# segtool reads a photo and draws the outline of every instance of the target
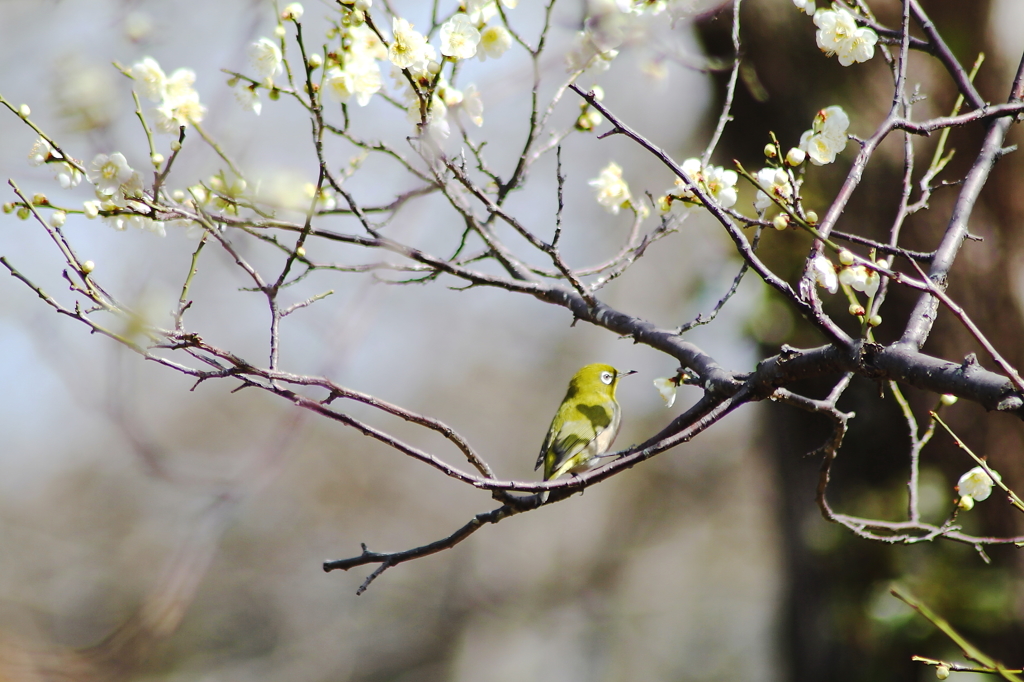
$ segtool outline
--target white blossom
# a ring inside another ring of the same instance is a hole
[[[833,10],[818,9],[814,14],[814,22],[817,27],[816,40],[818,47],[829,56],[837,55],[841,66],[848,66],[856,62],[864,62],[873,57],[874,49],[878,36],[872,29],[858,26],[853,14],[843,8],[835,6]]]
[[[252,111],[257,115],[260,115],[262,106],[261,100],[256,86],[245,82],[240,82],[234,91],[236,100],[244,109]]]
[[[755,209],[760,212],[765,210],[773,204],[772,197],[786,201],[792,198],[793,189],[789,181],[789,176],[783,169],[767,167],[759,171],[757,175],[757,180],[760,187],[755,199]]]
[[[827,290],[832,294],[837,293],[839,282],[835,268],[831,261],[823,255],[819,254],[811,261],[811,273],[813,274],[814,280],[818,285]]]
[[[957,484],[957,488],[963,498],[969,497],[974,501],[983,501],[990,496],[994,483],[993,479],[989,475],[982,466],[976,466],[961,476]],[[1002,477],[993,469],[992,472],[998,482]]]
[[[673,406],[678,386],[674,377],[661,377],[653,380],[653,383],[661,398],[665,401],[667,409]]]
[[[299,21],[304,13],[304,9],[301,3],[293,2],[285,6],[281,13],[282,20],[288,20]]]
[[[622,179],[622,168],[611,161],[600,173],[598,178],[590,180],[588,184],[597,191],[597,202],[612,214],[618,214],[620,208],[632,200],[627,183]]]
[[[178,131],[179,127],[201,122],[207,110],[199,101],[199,95],[195,90],[185,91],[178,97],[174,99],[167,97],[161,105],[152,110],[155,128],[164,133],[173,133]]]
[[[130,72],[134,80],[139,84],[140,90],[145,97],[154,102],[159,102],[164,98],[167,82],[165,74],[156,60],[147,56],[132,66]]]
[[[28,155],[28,159],[31,166],[38,167],[53,158],[61,158],[58,152],[55,151],[48,141],[40,136],[33,144]]]
[[[477,46],[481,38],[480,32],[470,21],[469,17],[463,13],[458,13],[442,25],[440,31],[441,47],[440,51],[443,55],[455,59],[469,59],[477,54]]]
[[[589,31],[579,31],[572,47],[566,55],[566,64],[568,73],[589,70],[595,73],[600,73],[608,70],[612,62],[619,53],[614,49],[601,49]]]
[[[854,265],[842,269],[839,274],[839,281],[843,284],[866,294],[869,298],[874,296],[880,284],[880,275],[876,272],[863,265]]]
[[[50,226],[54,228],[59,228],[63,226],[66,220],[67,215],[65,211],[61,210],[56,210],[50,215],[49,222]]]
[[[463,112],[478,127],[483,126],[483,114],[484,106],[479,92],[474,84],[470,84],[462,93],[463,96],[461,102],[457,105],[459,110]]]
[[[131,179],[133,172],[122,153],[116,152],[110,155],[99,154],[93,160],[87,173],[88,180],[96,187],[97,193],[108,196],[115,194],[121,185]]]
[[[388,58],[394,65],[401,69],[409,68],[422,59],[426,48],[428,44],[425,37],[414,29],[412,24],[400,17],[393,17],[393,39],[388,52]]]
[[[249,45],[247,52],[251,65],[258,76],[257,80],[271,79],[275,76],[283,72],[283,59],[281,51],[277,44],[268,38],[263,37]]]
[[[55,177],[63,189],[67,189],[76,187],[81,183],[83,176],[80,170],[67,162],[58,162],[56,165]]]
[[[815,0],[792,0],[797,9],[809,15],[814,15],[816,9]]]
[[[83,203],[83,211],[85,216],[89,219],[93,219],[98,216],[100,208],[100,202],[97,200],[88,200]]]
[[[738,198],[736,187],[738,176],[736,172],[719,166],[702,166],[700,159],[696,158],[688,158],[681,165],[682,169],[690,179],[707,193],[723,208],[734,206]],[[681,178],[676,178],[675,185],[680,198],[690,207],[696,207],[701,203]]]
[[[351,96],[355,95],[360,106],[366,106],[373,95],[382,88],[382,80],[379,67],[373,59],[351,59],[343,69],[334,66],[325,73],[324,86],[330,99],[340,102],[346,102]]]
[[[485,24],[499,12],[495,0],[466,0],[464,3],[464,11],[467,15],[473,24],[479,26]]]
[[[837,154],[844,150],[848,141],[847,131],[849,124],[849,118],[841,107],[833,105],[819,111],[816,115],[811,129],[806,131],[802,134],[799,148],[806,152],[814,165],[825,165],[834,161]]]
[[[486,61],[487,57],[494,58],[499,58],[511,47],[512,41],[511,35],[505,27],[501,26],[488,26],[480,33],[480,41],[478,47],[477,56],[480,61]]]

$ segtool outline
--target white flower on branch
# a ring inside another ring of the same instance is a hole
[[[994,483],[992,479],[982,466],[976,466],[961,476],[958,482],[957,489],[965,501],[969,497],[972,501],[966,508],[973,506],[973,501],[984,501],[990,496]],[[1001,480],[1001,476],[995,470],[991,470],[997,481]]]
[[[668,408],[673,406],[678,386],[677,381],[675,377],[661,377],[653,380],[653,384]]]
[[[118,152],[109,155],[99,154],[93,160],[87,173],[88,180],[95,186],[97,193],[108,197],[115,194],[121,186],[132,178],[133,170],[128,164],[124,155]]]
[[[853,14],[847,10],[834,5],[834,10],[819,9],[815,12],[813,20],[818,29],[816,39],[818,47],[829,56],[837,55],[841,66],[848,66],[854,63],[867,61],[873,57],[874,49],[878,36],[872,29],[858,26]]]
[[[869,298],[874,296],[880,284],[880,275],[875,271],[871,270],[863,265],[855,265],[844,268],[839,274],[839,281],[843,284],[866,294]]]
[[[283,72],[283,59],[281,51],[277,44],[266,37],[263,37],[248,46],[247,55],[259,81],[271,79]]]
[[[815,14],[816,8],[815,0],[793,0],[794,5],[801,11],[813,16]]]
[[[830,260],[823,255],[819,254],[811,262],[811,272],[817,285],[834,294],[838,291],[839,280],[834,266]]]
[[[786,203],[792,198],[793,188],[789,181],[789,176],[783,169],[767,167],[759,171],[756,177],[761,188],[757,193],[754,204],[757,211],[763,212],[774,203],[771,196]]]
[[[848,141],[847,130],[849,126],[849,117],[841,107],[833,105],[819,111],[816,115],[812,124],[812,129],[806,131],[802,134],[799,147],[807,153],[812,162],[816,165],[824,165],[834,162],[837,155],[845,149]]]
[[[281,19],[286,20],[299,21],[304,13],[304,9],[301,3],[293,2],[284,7],[281,13]]]
[[[440,50],[442,54],[455,60],[468,59],[476,55],[477,51],[477,46],[481,39],[481,35],[478,29],[471,23],[467,14],[459,13],[454,15],[451,19],[443,24],[440,30],[441,48]]]
[[[598,178],[591,180],[587,183],[597,191],[597,202],[612,214],[618,214],[621,207],[628,206],[631,200],[629,187],[622,177],[622,167],[611,161],[600,173]]]
[[[484,106],[478,90],[475,84],[470,84],[462,93],[461,100],[453,107],[464,114],[478,127],[483,126],[483,116]]]
[[[388,57],[392,64],[401,69],[405,69],[424,59],[424,55],[428,44],[425,37],[414,29],[412,24],[400,17],[393,17],[393,39],[389,48]]]
[[[150,101],[159,102],[164,98],[166,89],[167,79],[157,60],[147,56],[132,66],[130,72],[134,80],[139,84],[141,93]]]
[[[169,77],[165,75],[157,61],[150,57],[146,57],[131,67],[130,74],[139,85],[143,95],[152,101],[161,103],[151,111],[154,120],[154,127],[161,132],[170,133],[177,132],[180,126],[201,122],[207,110],[199,101],[199,96],[194,87],[196,75],[193,70],[185,68],[176,69]]]
[[[500,57],[511,47],[512,41],[511,35],[505,27],[501,26],[489,26],[482,30],[480,34],[480,41],[478,47],[477,56],[480,61],[485,61],[488,57],[496,59]]]
[[[728,208],[734,206],[738,198],[736,187],[738,176],[736,172],[719,166],[703,166],[699,158],[688,158],[681,164],[681,168],[691,180],[723,208]],[[680,200],[689,208],[695,208],[702,205],[696,195],[681,178],[676,177],[675,184],[677,193],[664,196],[663,209],[671,206],[673,198]]]
[[[619,53],[614,49],[601,49],[589,31],[579,31],[572,47],[566,55],[566,64],[568,73],[589,70],[595,73],[600,73],[608,70],[612,62]]]
[[[63,158],[53,148],[48,141],[41,137],[33,143],[28,156],[29,164],[32,166],[37,167],[53,159]]]
[[[246,110],[253,111],[256,115],[260,115],[262,106],[258,90],[256,85],[247,83],[243,81],[234,90],[236,100]]]

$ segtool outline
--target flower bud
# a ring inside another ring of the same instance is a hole
[[[305,257],[306,253],[305,247],[300,245],[300,246],[296,248],[295,253],[297,257],[301,258]]]
[[[778,154],[778,149],[774,144],[770,143],[765,145],[763,152],[766,158],[775,158]]]
[[[863,306],[858,303],[854,303],[849,306],[849,313],[853,316],[863,316],[866,312]]]
[[[284,38],[286,34],[285,28],[282,24],[278,24],[274,29],[274,33],[275,37],[280,38]]]
[[[793,167],[801,165],[806,160],[806,152],[798,148],[794,147],[787,152],[786,159],[787,164]]]
[[[303,14],[304,10],[303,6],[298,1],[287,5],[283,10],[280,17],[284,20],[289,20],[296,21],[300,20]]]
[[[48,205],[48,198],[44,194],[38,193],[33,196],[32,200],[32,204],[36,206],[43,206]]]
[[[95,269],[95,265],[93,261],[87,260],[81,264],[81,268],[82,274],[87,275],[91,273]]]
[[[867,322],[870,327],[878,327],[882,322],[881,316],[877,314],[873,314],[868,318]]]
[[[19,219],[26,220],[31,216],[31,212],[26,206],[20,206],[17,211],[17,216]]]
[[[838,254],[838,258],[841,263],[846,266],[852,265],[854,263],[855,259],[854,255],[849,250],[845,249],[841,249]]]
[[[19,115],[23,118],[27,118],[31,115],[31,111],[30,107],[26,104],[21,104],[18,109]]]
[[[816,212],[812,210],[808,210],[805,214],[806,221],[810,224],[816,224],[818,221],[818,216]]]
[[[2,210],[4,214],[11,214],[14,210],[14,204],[11,202],[5,202],[3,205]]]
[[[943,394],[940,398],[941,404],[945,406],[951,406],[958,401],[958,397],[952,394]]]
[[[151,157],[151,162],[154,166],[158,168],[165,161],[165,157],[159,153],[154,153]]]
[[[973,509],[974,503],[974,499],[969,495],[963,495],[957,503],[960,509],[967,511]]]
[[[946,664],[941,664],[937,666],[935,671],[936,677],[940,680],[944,680],[948,678],[950,674],[950,669]]]
[[[63,210],[58,210],[53,212],[50,216],[49,221],[50,226],[54,228],[58,228],[62,227],[65,223],[67,215]]]
[[[776,216],[773,220],[773,227],[780,231],[787,229],[789,225],[790,219],[787,214],[782,213]]]
[[[591,89],[591,93],[592,92],[596,101],[603,101],[605,94],[603,88],[595,84]]]
[[[172,152],[176,152],[180,151],[181,147],[181,143],[177,140],[173,140],[170,145]]]
[[[323,63],[323,59],[319,53],[312,53],[308,59],[308,64],[311,69],[316,69],[320,67]]]

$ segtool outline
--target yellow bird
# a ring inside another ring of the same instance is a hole
[[[566,473],[580,473],[596,467],[601,462],[596,456],[605,453],[610,449],[620,427],[621,410],[615,396],[618,379],[636,371],[620,372],[609,365],[597,363],[584,366],[571,378],[567,393],[553,419],[537,460],[535,470],[544,465],[544,480],[552,480]]]

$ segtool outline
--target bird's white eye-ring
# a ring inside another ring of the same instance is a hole
[[[610,385],[612,382],[615,376],[612,372],[604,371],[601,375],[601,381],[605,384]]]

